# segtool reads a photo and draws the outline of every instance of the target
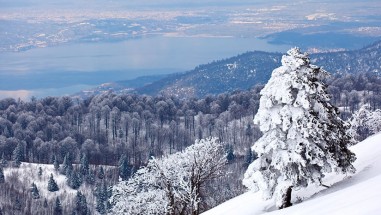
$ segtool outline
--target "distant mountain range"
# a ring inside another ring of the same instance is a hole
[[[139,78],[135,80],[118,82],[110,84],[105,84],[99,87],[95,90],[89,90],[94,94],[109,90],[113,90],[117,93],[132,92],[151,95],[164,94],[179,97],[202,97],[209,94],[216,94],[238,90],[243,90],[248,89],[258,84],[265,84],[270,77],[273,69],[280,67],[281,53],[272,53],[255,51],[245,53],[234,57],[209,63],[210,64],[201,65],[190,71],[163,76],[151,76]],[[381,41],[378,42],[358,50],[313,54],[310,55],[312,62],[333,74],[354,73],[366,72],[381,73]]]

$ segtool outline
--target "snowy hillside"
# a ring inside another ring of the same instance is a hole
[[[104,184],[105,182],[114,183],[115,167],[102,165],[104,172],[104,180],[99,178],[98,175],[94,180],[94,184],[89,184],[87,181],[82,183],[78,189],[74,189],[69,186],[67,182],[68,180],[66,176],[55,170],[53,164],[46,164],[30,163],[22,162],[19,168],[11,167],[4,168],[5,184],[0,184],[0,189],[5,190],[0,193],[0,214],[4,213],[5,214],[37,214],[41,215],[48,214],[52,214],[55,207],[56,198],[59,198],[63,210],[63,214],[68,214],[75,210],[76,199],[78,195],[78,190],[85,197],[87,206],[91,214],[96,214],[98,204],[96,194],[97,187]],[[49,191],[48,185],[51,175],[58,186],[59,190],[54,192]],[[36,185],[39,194],[39,198],[31,198],[30,195],[32,182]],[[18,199],[22,208],[26,205],[24,209],[15,210],[14,207],[16,199]],[[101,167],[92,165],[89,167],[93,173],[99,173],[94,171]],[[77,168],[76,164],[73,168]]]
[[[205,215],[228,215],[232,214],[243,215],[256,215],[260,214],[277,215],[288,215],[307,214],[311,215],[324,214],[349,214],[353,215],[372,214],[381,214],[381,204],[378,203],[381,196],[381,158],[381,148],[379,145],[381,141],[381,133],[368,138],[352,147],[350,150],[356,153],[357,159],[354,164],[357,170],[355,174],[351,176],[336,175],[336,174],[327,175],[323,180],[323,184],[331,187],[327,188],[320,186],[311,186],[306,189],[293,193],[293,202],[297,202],[304,198],[303,203],[294,203],[294,206],[281,210],[277,210],[272,200],[264,201],[262,200],[259,193],[254,193],[248,192],[224,203],[202,214]]]

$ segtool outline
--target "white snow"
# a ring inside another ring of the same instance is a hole
[[[380,144],[381,140],[381,133],[372,136],[365,140],[350,148],[356,155],[357,159],[354,163],[357,172],[351,176],[346,177],[342,175],[332,174],[326,176],[323,180],[323,184],[330,186],[328,189],[320,186],[310,186],[305,189],[293,192],[293,202],[300,198],[305,200],[300,203],[294,203],[294,206],[281,210],[276,209],[273,200],[262,201],[259,193],[248,192],[224,203],[202,214],[205,215],[256,215],[260,214],[273,215],[317,215],[326,214],[335,215],[348,214],[352,215],[375,214],[381,214],[381,206],[380,202],[381,196],[381,148]]]
[[[18,181],[20,181],[23,186],[30,187],[33,181],[36,185],[40,194],[44,198],[51,199],[61,195],[65,193],[75,195],[77,191],[68,187],[66,183],[66,176],[62,175],[55,171],[53,165],[46,164],[26,163],[23,162],[19,168],[14,168],[10,167],[4,169],[4,173],[6,178],[12,178],[12,175],[16,175]],[[57,184],[60,190],[55,192],[51,192],[47,190],[48,180],[51,174],[53,174],[53,177]],[[38,175],[38,169],[40,166],[42,169],[42,175],[40,178]],[[15,183],[15,181],[12,182]]]

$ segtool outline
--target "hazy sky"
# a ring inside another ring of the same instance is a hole
[[[1,7],[11,8],[24,7],[75,7],[84,5],[90,8],[95,7],[102,7],[106,6],[115,7],[128,7],[132,6],[147,7],[153,6],[160,7],[169,7],[178,6],[182,7],[193,6],[215,6],[238,5],[243,5],[254,4],[262,2],[267,2],[262,0],[222,0],[127,0],[74,0],[0,0]]]

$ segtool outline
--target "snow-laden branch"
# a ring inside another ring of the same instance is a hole
[[[166,156],[161,159],[152,158],[145,167],[140,169],[127,181],[122,181],[113,187],[113,195],[111,199],[113,205],[112,212],[115,214],[166,214],[170,215],[179,214],[199,214],[199,205],[201,201],[201,188],[207,181],[215,178],[221,175],[226,162],[226,155],[222,146],[215,137],[198,141],[181,152]]]

